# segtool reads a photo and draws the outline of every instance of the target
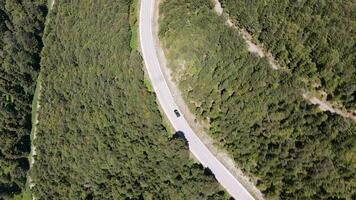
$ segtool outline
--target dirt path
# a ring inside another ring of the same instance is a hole
[[[247,177],[238,167],[234,161],[227,152],[219,148],[218,149],[219,144],[215,143],[213,139],[207,134],[208,127],[209,127],[208,123],[204,122],[198,122],[193,113],[191,113],[187,105],[184,100],[182,95],[173,78],[171,74],[171,70],[167,66],[167,62],[161,45],[158,36],[159,24],[158,26],[159,9],[158,11],[159,0],[156,1],[155,11],[154,28],[153,27],[155,47],[158,53],[159,62],[161,63],[163,73],[167,82],[169,88],[180,110],[184,115],[189,124],[201,140],[208,148],[214,155],[238,180],[256,199],[263,199],[263,195],[257,188],[250,177]]]
[[[31,108],[34,110],[32,114],[34,114],[34,119],[32,123],[33,129],[32,127],[31,138],[31,150],[29,158],[30,166],[29,172],[32,169],[36,159],[37,154],[36,147],[34,144],[34,142],[37,138],[37,126],[39,123],[38,116],[41,105],[40,104],[41,94],[42,88],[43,90],[40,76],[40,74],[37,81],[36,91],[35,91],[34,98],[38,98],[36,100],[36,105],[34,105],[34,108]],[[28,184],[30,189],[32,189],[35,185],[35,184],[31,176],[29,174],[28,176]],[[56,0],[50,0],[49,5],[49,11],[51,11],[54,5],[55,1]],[[33,200],[37,199],[32,193],[32,198]],[[49,21],[45,22],[48,23],[48,22]],[[36,96],[37,94],[37,97],[35,97]]]
[[[40,106],[40,98],[42,87],[41,83],[42,82],[38,81],[38,91],[35,92],[39,93],[34,95],[36,96],[37,94],[37,99],[36,103],[35,108],[32,108],[35,110],[34,114],[35,112],[34,120],[32,124],[33,128],[32,133],[32,137],[30,157],[30,170],[31,170],[35,162],[35,158],[37,155],[36,148],[34,144],[35,139],[36,141],[37,135],[37,126],[39,122],[38,117],[39,110]],[[35,185],[35,184],[32,179],[31,176],[28,176],[28,181],[30,189],[32,189]]]
[[[272,54],[263,47],[262,45],[256,44],[252,41],[252,36],[244,29],[240,27],[233,23],[233,22],[227,13],[224,13],[223,9],[219,0],[213,0],[214,5],[214,9],[218,16],[223,16],[226,20],[226,24],[230,27],[234,29],[239,32],[240,36],[244,39],[247,45],[248,51],[257,55],[262,58],[266,57],[271,67],[275,70],[284,69],[278,63]],[[303,98],[313,104],[318,105],[320,110],[338,114],[346,118],[349,118],[356,122],[356,110],[347,110],[341,103],[335,102],[330,102],[325,99],[327,98],[318,98],[315,93],[320,94],[320,96],[327,96],[325,92],[320,90],[318,91],[308,91],[302,94]]]
[[[262,58],[266,57],[268,61],[272,68],[276,70],[280,68],[278,64],[270,52],[266,51],[265,50],[261,45],[256,44],[252,42],[252,36],[245,30],[241,28],[240,28],[234,24],[229,16],[223,12],[223,9],[219,0],[213,0],[214,4],[214,9],[218,16],[222,16],[226,18],[226,24],[230,27],[234,29],[239,32],[240,36],[244,39],[247,45],[248,51],[257,55]]]
[[[306,92],[302,94],[303,98],[311,102],[312,104],[317,105],[318,105],[320,110],[324,111],[328,111],[332,113],[335,113],[342,116],[346,118],[349,118],[356,122],[356,112],[354,111],[349,111],[340,104],[334,103],[332,103],[326,100],[327,93],[320,91],[318,92],[322,94],[323,98],[317,98],[314,94],[310,92]]]

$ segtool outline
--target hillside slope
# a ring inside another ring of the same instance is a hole
[[[261,43],[275,56],[277,60],[282,66],[292,70],[295,75],[306,82],[310,88],[320,93],[327,92],[326,96],[327,100],[343,104],[347,109],[352,110],[356,113],[356,66],[355,62],[356,18],[354,12],[356,5],[356,1],[324,1],[320,0],[302,1],[285,0],[281,1],[257,1],[254,3],[248,0],[221,0],[222,5],[233,20],[237,22],[251,34],[255,40]]]
[[[278,71],[271,68],[267,60],[249,52],[244,41],[237,31],[226,25],[225,19],[216,15],[210,2],[199,0],[175,0],[173,1],[163,1],[160,8],[160,36],[165,48],[165,53],[176,80],[191,109],[201,121],[209,124],[209,132],[222,147],[228,150],[242,170],[252,177],[267,199],[351,199],[355,197],[356,187],[352,181],[355,177],[356,165],[353,156],[355,152],[356,125],[353,121],[329,112],[323,112],[316,106],[304,100],[300,94],[305,85],[295,74],[282,70]]]
[[[26,183],[26,173],[29,168],[28,156],[30,151],[31,113],[31,105],[35,89],[35,85],[40,69],[40,54],[42,47],[42,37],[47,10],[45,0],[22,1],[6,0],[0,0],[0,199],[10,199],[24,190]]]
[[[35,197],[41,199],[224,199],[229,198],[209,172],[189,159],[189,152],[184,140],[170,135],[164,127],[153,93],[148,92],[143,81],[142,60],[138,52],[130,48],[130,27],[129,20],[131,2],[124,0],[114,2],[107,0],[98,2],[70,1],[57,1],[50,16],[51,21],[44,39],[44,47],[41,64],[43,68],[41,72],[42,80],[41,108],[39,114],[38,132],[35,144],[37,151],[36,161],[31,172],[35,184],[33,191]]]

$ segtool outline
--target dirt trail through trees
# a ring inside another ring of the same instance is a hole
[[[40,99],[42,87],[40,81],[38,81],[38,89],[37,94],[33,95],[35,96],[35,99],[37,95],[37,99],[35,107],[34,108],[33,107],[35,116],[34,117],[33,128],[32,132],[33,136],[31,144],[30,163],[30,168],[31,170],[35,162],[35,156],[37,155],[36,148],[34,144],[35,139],[36,141],[37,135],[37,126],[39,122],[38,118],[38,114],[40,106]],[[35,185],[35,184],[31,178],[32,177],[28,176],[29,187],[32,189]]]
[[[226,20],[226,24],[230,27],[238,31],[240,35],[245,41],[247,45],[248,51],[257,55],[262,58],[266,57],[271,67],[276,70],[283,69],[278,63],[275,59],[274,56],[261,45],[259,44],[255,44],[252,40],[252,36],[244,29],[234,24],[228,14],[223,12],[223,9],[219,0],[213,0],[214,4],[214,9],[218,16],[223,16]],[[325,97],[328,95],[324,91],[320,90],[316,90],[314,91],[307,91],[302,94],[303,98],[307,100],[313,104],[318,105],[320,110],[324,111],[328,111],[332,113],[335,113],[344,117],[349,118],[356,122],[356,110],[347,110],[341,103],[335,102],[329,102]],[[320,94],[325,98],[318,98],[314,93]]]
[[[31,170],[35,162],[35,158],[37,154],[35,145],[34,144],[35,139],[36,141],[37,135],[37,126],[39,122],[38,117],[38,115],[40,107],[40,100],[42,88],[41,81],[39,80],[37,82],[38,85],[35,87],[39,87],[36,89],[38,89],[37,94],[34,95],[35,96],[37,95],[37,99],[36,104],[34,108],[33,107],[34,111],[32,114],[35,114],[33,125],[33,129],[32,131],[33,137],[31,143],[30,162],[30,170]],[[30,175],[28,175],[28,183],[31,190],[35,185]],[[55,0],[51,0],[49,3],[49,11],[51,11],[55,2]],[[36,199],[32,194],[32,199],[34,200]],[[40,75],[39,77],[38,79],[40,79]]]

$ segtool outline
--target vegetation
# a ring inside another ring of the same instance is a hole
[[[30,151],[31,111],[31,104],[40,67],[39,63],[40,59],[39,55],[42,47],[42,43],[41,39],[44,27],[44,23],[47,12],[46,4],[44,0],[21,1],[7,0],[0,0],[0,199],[8,199],[19,194],[24,190],[26,182],[26,173],[29,168],[29,163],[27,158]]]
[[[114,1],[104,0],[97,2],[63,0],[57,2],[50,16],[47,30],[44,37],[44,46],[41,63],[42,94],[37,137],[35,144],[38,153],[31,175],[35,184],[33,191],[35,197],[41,199],[224,199],[228,198],[211,174],[201,166],[189,160],[188,148],[181,137],[170,137],[162,124],[162,120],[156,104],[154,94],[147,91],[143,81],[142,60],[138,52],[130,47],[130,25],[128,21],[131,1],[123,0]]]
[[[201,0],[171,0],[162,2],[160,9],[160,37],[164,46],[169,65],[172,69],[179,86],[191,109],[200,119],[210,122],[209,132],[221,145],[229,151],[241,168],[255,180],[257,185],[268,199],[356,199],[356,163],[355,156],[356,124],[349,120],[328,112],[323,112],[303,99],[300,92],[305,87],[298,77],[301,75],[279,70],[273,70],[266,60],[249,53],[244,42],[236,31],[226,26],[223,18],[216,15],[209,1]]]
[[[15,196],[14,196],[13,200],[32,200],[31,192],[28,186],[27,188],[23,189],[22,193]]]
[[[314,81],[308,82],[311,86],[320,88],[324,90],[329,94],[327,98],[336,101],[340,101],[348,108],[356,110],[356,66],[355,61],[356,53],[355,49],[356,29],[356,17],[354,13],[356,9],[356,1],[340,1],[306,0],[296,1],[292,0],[274,1],[261,1],[241,0],[222,0],[222,5],[232,18],[236,20],[253,35],[254,38],[265,45],[272,53],[282,65],[287,67],[302,78],[306,78]]]
[[[138,0],[132,0],[132,2],[130,8],[130,14],[129,18],[130,24],[130,34],[131,32],[130,46],[131,48],[137,50],[138,46],[138,19],[137,21],[138,15],[138,8],[139,10]]]

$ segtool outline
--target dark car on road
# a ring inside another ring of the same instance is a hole
[[[178,110],[176,109],[175,108],[174,112],[177,117],[180,117],[181,116]]]

